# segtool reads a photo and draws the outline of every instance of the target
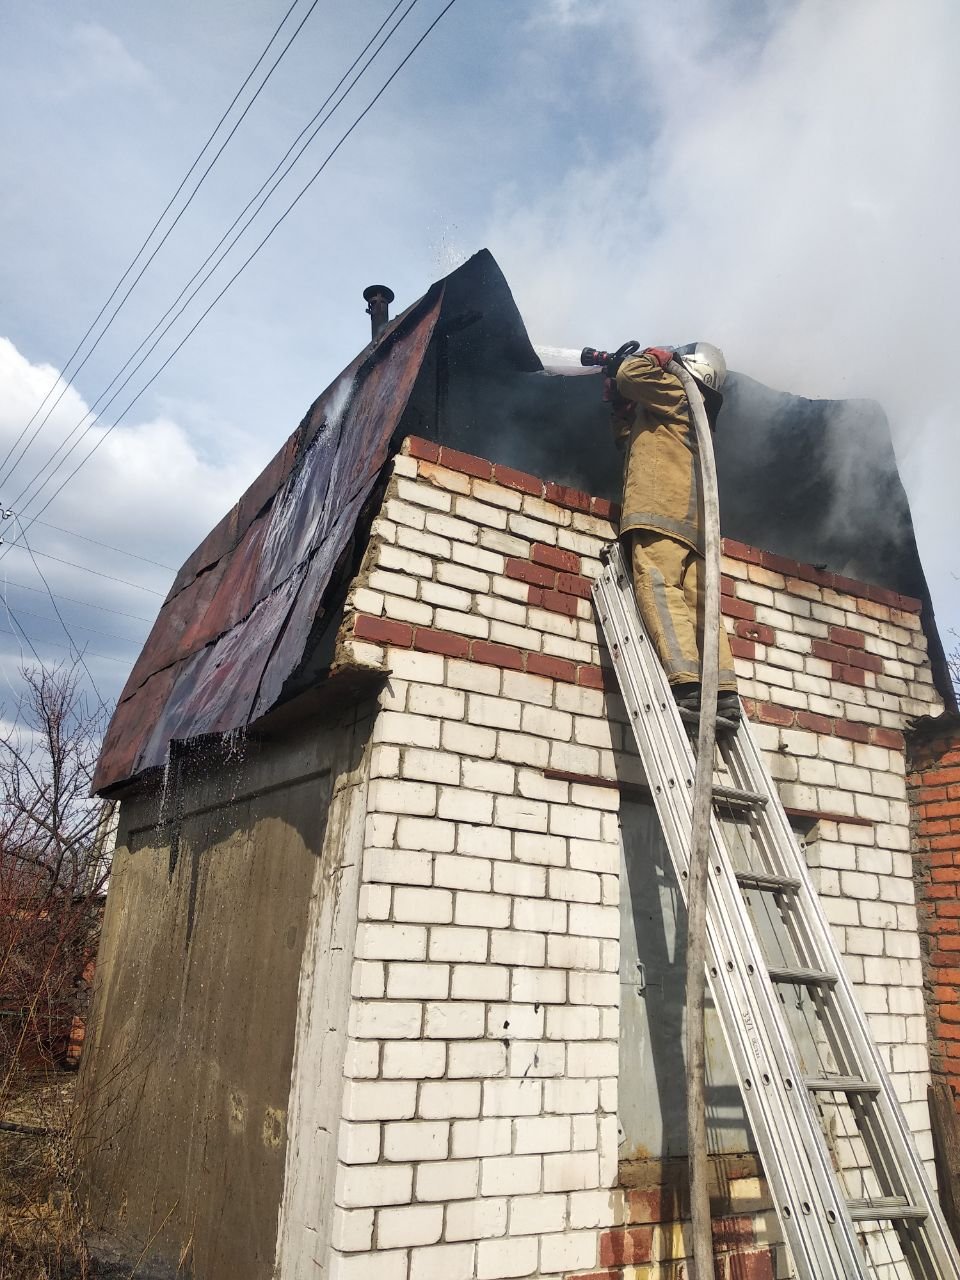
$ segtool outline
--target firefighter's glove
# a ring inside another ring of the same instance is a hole
[[[671,349],[655,347],[650,347],[643,350],[642,354],[650,357],[657,361],[662,370],[674,357],[674,353]]]

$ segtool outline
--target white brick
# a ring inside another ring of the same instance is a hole
[[[352,1123],[342,1120],[339,1127],[337,1153],[338,1159],[347,1165],[373,1163],[378,1161],[380,1156],[380,1133],[381,1127],[379,1123]]]
[[[569,911],[569,933],[599,937],[618,938],[620,933],[619,909],[613,907],[585,905],[580,903],[571,903]]]
[[[412,1161],[445,1159],[448,1154],[450,1124],[446,1121],[428,1121],[418,1120],[401,1123],[389,1123],[384,1126],[384,1158],[389,1161]]]
[[[567,859],[567,842],[564,837],[552,836],[518,830],[514,838],[514,857],[519,861],[540,865],[563,866]]]
[[[400,922],[429,923],[448,923],[452,920],[453,904],[453,893],[448,889],[429,888],[397,887],[393,892],[393,909],[394,919]]]
[[[355,1002],[351,1005],[349,1023],[349,1034],[358,1039],[408,1039],[420,1036],[422,1022],[422,1007],[419,1003],[386,1000]]]
[[[337,1170],[335,1201],[337,1205],[347,1208],[403,1204],[410,1200],[413,1182],[412,1165],[390,1165],[356,1166],[350,1167],[341,1165]]]
[[[549,873],[549,892],[552,899],[583,904],[598,904],[601,899],[601,882],[599,876],[591,872],[560,869],[552,868]]]
[[[427,1038],[448,1039],[462,1038],[472,1040],[484,1035],[485,1008],[482,1003],[456,1002],[430,1002],[425,1007],[424,1033]]]
[[[447,1240],[476,1240],[496,1238],[503,1235],[506,1229],[508,1201],[504,1198],[485,1198],[479,1200],[455,1202],[447,1205],[445,1233]],[[451,1280],[454,1274],[468,1275],[467,1271],[442,1275],[438,1280]]]
[[[511,862],[506,862],[495,865],[493,876],[493,885],[496,891],[500,893],[528,896],[543,896],[546,892],[546,872],[544,868],[527,864]]]
[[[469,1000],[503,1000],[507,998],[509,987],[509,970],[504,967],[487,964],[481,965],[456,965],[453,969],[451,993],[454,999]]]
[[[542,1038],[545,1019],[543,1008],[528,1004],[502,1003],[490,1005],[487,1010],[487,1034],[490,1038],[508,1036],[521,1038]]]
[[[420,1201],[472,1199],[479,1193],[479,1160],[447,1160],[438,1162],[426,1162],[418,1166],[416,1180],[416,1195]]]
[[[616,1042],[594,1042],[570,1043],[567,1047],[567,1071],[569,1076],[574,1077],[616,1076],[618,1071],[618,1046]]]
[[[540,1191],[541,1179],[541,1159],[533,1154],[524,1156],[497,1156],[482,1158],[481,1163],[481,1194],[486,1195],[508,1195],[534,1193]]]
[[[445,750],[464,755],[487,759],[495,755],[497,736],[495,730],[461,723],[444,723],[442,730],[442,745]]]
[[[547,964],[552,967],[571,968],[582,970],[597,970],[600,966],[600,951],[599,940],[593,938],[551,935],[547,941]]]
[[[440,739],[440,721],[429,717],[389,711],[381,711],[375,722],[372,741],[377,742],[386,742],[406,746],[418,746],[430,748],[438,748]]]
[[[571,838],[569,844],[571,867],[609,874],[619,874],[619,843],[614,841],[588,841]]]
[[[371,1249],[374,1220],[374,1211],[370,1209],[347,1210],[335,1208],[333,1216],[332,1241],[333,1248],[342,1252],[365,1251]]]
[[[438,1205],[410,1205],[399,1208],[381,1210],[377,1216],[377,1237],[378,1249],[406,1248],[411,1246],[433,1244],[440,1239],[443,1222],[443,1206]]]
[[[351,993],[358,998],[375,999],[382,998],[385,994],[385,965],[380,961],[365,961],[359,960],[354,962],[351,981]]]
[[[542,1099],[542,1082],[533,1078],[484,1081],[482,1115],[492,1117],[531,1116],[539,1115]]]
[[[544,1080],[544,1111],[550,1113],[568,1114],[581,1113],[595,1113],[598,1107],[599,1091],[597,1081],[584,1079],[570,1080]],[[579,1225],[592,1225],[584,1223]]]
[[[460,690],[448,688],[437,688],[428,682],[423,684],[419,683],[410,683],[408,694],[408,708],[410,712],[425,716],[458,721],[463,719],[466,707],[466,694]]]
[[[388,545],[381,545],[379,550],[378,563],[383,569],[393,570],[402,575],[418,576],[428,578],[432,577],[433,571],[433,563],[431,559],[423,555]]]
[[[548,1039],[561,1040],[597,1040],[600,1033],[600,1018],[598,1009],[584,1006],[567,1007],[558,1006],[547,1009],[546,1034]]]
[[[569,1151],[571,1143],[571,1123],[569,1118],[560,1116],[549,1116],[545,1117],[521,1117],[514,1122],[514,1152],[518,1154]],[[551,1228],[528,1228],[534,1230]]]
[[[543,1191],[573,1191],[597,1188],[599,1182],[599,1155],[595,1153],[571,1153],[544,1156],[543,1183]]]
[[[581,1269],[596,1266],[598,1251],[597,1234],[592,1231],[572,1232],[568,1231],[561,1234],[544,1235],[541,1239],[541,1269],[543,1274]]]
[[[380,1047],[377,1042],[349,1040],[347,1046],[344,1060],[343,1073],[345,1079],[367,1080],[376,1078],[379,1074],[379,1059]]]
[[[562,1231],[565,1227],[566,1215],[566,1197],[562,1195],[517,1196],[510,1201],[510,1233],[516,1236],[533,1233]]]
[[[455,1276],[473,1276],[475,1245],[470,1243],[440,1244],[431,1247],[415,1248],[411,1251],[409,1280],[450,1280]],[[381,1280],[378,1267],[377,1272],[377,1280]],[[451,1238],[448,1225],[447,1240]]]
[[[515,783],[515,771],[512,766],[493,761],[464,759],[462,763],[462,782],[465,787],[504,794],[512,793]]]
[[[524,734],[501,731],[498,735],[497,757],[502,760],[517,764],[531,765],[537,768],[546,768],[549,756],[549,743],[540,738]]]
[[[449,986],[449,965],[421,963],[412,964],[404,963],[392,963],[388,970],[386,991],[391,999],[442,999],[446,997]]]
[[[548,678],[507,670],[503,671],[503,693],[505,697],[514,698],[525,704],[532,704],[538,707],[549,707],[553,704],[554,690],[554,682]],[[531,708],[524,706],[524,712]]]
[[[452,851],[455,846],[456,828],[454,823],[435,819],[410,817],[404,816],[398,821],[396,838],[398,846],[402,849],[447,853]]]
[[[505,1046],[497,1042],[456,1042],[449,1045],[448,1076],[452,1079],[480,1077],[485,1078],[505,1076],[507,1068],[507,1052]]]
[[[518,967],[513,970],[511,982],[511,1000],[518,1002],[541,1003],[562,1003],[566,1000],[567,976],[564,970]]]
[[[369,786],[368,801],[370,808],[385,814],[396,814],[422,816],[432,816],[436,813],[437,799],[437,789],[434,785],[421,782],[401,781],[378,779]]]
[[[546,953],[546,941],[542,934],[513,931],[495,931],[491,932],[490,959],[496,963],[534,967],[538,969],[543,965]]]
[[[471,694],[468,701],[467,718],[471,724],[477,724],[501,729],[520,730],[522,708],[520,703],[512,699],[491,697],[480,694]]]
[[[515,1040],[510,1044],[509,1055],[509,1074],[514,1077],[538,1077],[542,1078],[563,1076],[565,1069],[565,1047],[562,1043],[543,1041],[527,1041]]]
[[[508,1118],[489,1118],[481,1120],[463,1120],[454,1123],[452,1134],[452,1151],[454,1156],[466,1158],[509,1154],[511,1150],[512,1134],[512,1121]]]
[[[331,1258],[330,1280],[368,1280],[370,1272],[370,1254],[360,1254],[344,1256],[334,1253]],[[385,1251],[375,1253],[377,1280],[407,1280],[407,1251]]]
[[[514,927],[518,929],[550,933],[563,933],[567,931],[567,904],[546,899],[526,898],[514,898],[513,919]]]
[[[437,855],[434,863],[433,876],[434,884],[438,886],[482,892],[490,890],[492,880],[492,863],[489,859],[476,858],[461,854]]]
[[[513,1237],[501,1240],[481,1240],[477,1247],[476,1280],[505,1280],[509,1278],[531,1276],[537,1271],[538,1253],[537,1237]]]
[[[438,581],[470,591],[485,594],[490,591],[490,576],[476,568],[467,566],[462,563],[442,562],[436,566],[436,577]],[[462,527],[471,529],[474,539],[476,539],[477,529],[459,522]],[[431,528],[431,517],[427,518],[427,526]]]
[[[382,1074],[385,1079],[438,1079],[444,1075],[446,1064],[446,1051],[444,1043],[427,1041],[418,1038],[415,1042],[399,1041],[384,1044]]]
[[[382,924],[363,923],[358,926],[356,956],[363,959],[418,960],[426,957],[426,930],[415,926],[386,923]]]
[[[459,822],[457,829],[457,853],[470,856],[479,855],[499,860],[509,859],[511,855],[512,834],[510,830],[487,826],[476,826]]]
[[[488,935],[484,929],[453,926],[451,927],[436,926],[430,930],[429,950],[430,960],[445,961],[482,962],[487,959]]]
[[[459,925],[499,928],[506,927],[510,921],[511,899],[505,896],[489,893],[473,893],[458,890],[455,899],[455,922]]]
[[[419,1115],[426,1119],[451,1119],[476,1117],[480,1114],[481,1100],[481,1085],[479,1081],[437,1081],[424,1083],[420,1090],[419,1107]]]
[[[370,588],[380,593],[395,595],[403,595],[409,598],[416,598],[417,592],[417,583],[414,578],[398,573],[391,573],[377,568],[369,575],[368,584]]]
[[[416,853],[408,851],[400,852],[390,849],[367,848],[364,853],[363,862],[363,875],[365,880],[372,882],[381,881],[387,883],[429,885],[432,877],[432,865],[431,856],[425,852]]]

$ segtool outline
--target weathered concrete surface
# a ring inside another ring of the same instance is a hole
[[[316,966],[316,896],[338,893],[343,830],[339,821],[328,822],[332,797],[364,775],[363,752],[368,726],[365,711],[355,711],[337,723],[312,721],[278,741],[240,744],[244,757],[224,762],[222,747],[187,758],[176,793],[129,799],[123,805],[98,965],[98,982],[80,1088],[88,1203],[94,1232],[135,1263],[142,1253],[151,1270],[211,1280],[266,1280],[273,1271],[287,1142],[287,1120],[301,969],[307,947]]]

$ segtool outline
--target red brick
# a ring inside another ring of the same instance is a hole
[[[756,659],[756,647],[753,641],[744,639],[737,635],[729,636],[730,648],[733,656],[752,661]]]
[[[879,727],[873,727],[870,732],[871,742],[875,745],[894,750],[903,751],[905,747],[904,735],[900,731]]]
[[[865,636],[862,632],[839,626],[830,626],[829,631],[829,639],[836,644],[844,647],[861,649],[865,649]]]
[[[822,734],[830,734],[834,732],[835,723],[832,718],[812,712],[799,711],[797,715],[797,723],[798,727]]]
[[[513,579],[523,581],[539,587],[553,588],[556,584],[556,571],[515,558],[508,558],[506,562],[505,571],[506,576]]]
[[[865,743],[869,741],[869,727],[860,723],[841,719],[837,719],[835,727],[835,732],[837,736],[850,740]]]
[[[900,607],[901,598],[897,592],[872,584],[867,584],[865,588],[861,590],[861,594],[865,594],[868,599],[895,609]]]
[[[573,662],[551,656],[534,653],[527,653],[526,658],[526,671],[529,673],[563,681],[567,683],[576,683],[577,669]]]
[[[557,570],[578,574],[580,570],[580,557],[576,553],[559,549],[540,543],[534,543],[531,548],[531,559],[535,563],[553,568]]]
[[[475,661],[483,664],[516,670],[523,670],[523,652],[517,648],[478,640],[473,640],[471,647],[471,658]]]
[[[721,595],[728,596],[736,596],[736,590],[737,580],[730,576],[722,573],[720,582],[721,590]]]
[[[756,1252],[739,1254],[731,1256],[728,1260],[728,1280],[775,1280],[775,1273],[773,1253],[769,1248]]]
[[[539,592],[540,596],[540,603],[543,608],[573,618],[577,616],[577,597],[556,591],[544,590]]]
[[[726,615],[748,620],[755,620],[755,607],[752,603],[735,598],[721,596],[721,610]]]
[[[771,552],[763,551],[761,555],[761,563],[763,567],[773,572],[777,572],[787,576],[795,576],[800,566],[799,562],[791,558],[785,557]]]
[[[823,660],[843,664],[847,659],[847,649],[833,642],[820,639],[813,639],[811,649],[814,656]]]
[[[440,450],[440,461],[442,465],[450,469],[482,479],[489,480],[493,478],[493,465],[490,461],[443,445]]]
[[[458,634],[417,626],[414,641],[414,647],[419,650],[459,658],[466,658],[469,653],[470,642],[468,638]]]
[[[924,782],[926,786],[947,786],[950,784],[960,783],[960,767],[933,770],[925,775]]]
[[[743,1215],[738,1216],[722,1217],[713,1219],[713,1233],[714,1249],[730,1249],[736,1246],[756,1243],[756,1237],[753,1218]]]
[[[615,524],[619,519],[619,506],[613,502],[597,497],[593,497],[591,504],[591,514],[598,519],[607,520]]]
[[[592,594],[592,584],[591,580],[577,574],[566,573],[562,572],[558,574],[556,586],[559,591],[585,599],[590,599]]]
[[[591,508],[591,497],[581,491],[552,482],[547,482],[545,489],[545,499],[562,507],[589,513]]]
[[[582,665],[577,668],[576,682],[579,686],[600,689],[607,687],[607,681],[604,676],[603,668],[594,666]]]
[[[899,595],[899,607],[901,611],[914,614],[918,614],[922,612],[922,600],[909,596]]]
[[[841,663],[833,663],[832,678],[836,681],[856,685],[863,687],[866,683],[865,672],[861,668],[845,665]]]
[[[735,630],[737,635],[745,639],[769,646],[775,644],[775,631],[767,625],[745,619],[741,617],[735,622]]]
[[[758,717],[761,722],[786,727],[793,726],[796,713],[791,709],[768,702],[758,702],[757,707]]]
[[[494,480],[502,486],[539,497],[543,495],[543,482],[535,476],[495,463],[494,470]]]
[[[440,450],[438,445],[421,437],[415,436],[409,436],[404,443],[404,450],[409,456],[433,463],[437,463],[440,455]]]
[[[602,1266],[625,1264],[637,1264],[651,1261],[652,1255],[653,1227],[641,1226],[640,1227],[618,1228],[604,1232],[600,1238],[599,1260]]]
[[[847,659],[848,665],[877,673],[882,672],[883,666],[881,658],[874,654],[849,649]]]
[[[398,647],[411,648],[413,641],[413,628],[405,623],[360,614],[355,618],[354,632],[355,638],[382,644],[391,644]]]
[[[647,1190],[631,1190],[627,1192],[628,1224],[648,1224],[679,1220],[682,1216],[680,1197],[676,1191],[668,1187],[660,1186]]]
[[[812,565],[799,563],[794,577],[801,581],[811,583],[825,587],[834,587],[835,575],[831,572]],[[789,580],[787,585],[788,591],[790,587]]]
[[[725,537],[722,541],[722,551],[731,558],[748,563],[761,564],[761,553],[758,549],[746,544]]]
[[[867,585],[861,582],[842,575],[837,574],[835,577],[835,588],[837,591],[859,597],[865,597],[867,594]]]
[[[568,1276],[568,1280],[622,1280],[623,1272],[619,1268],[614,1270],[604,1270],[599,1272],[583,1273]]]

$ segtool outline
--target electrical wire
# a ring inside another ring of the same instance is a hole
[[[31,638],[12,614],[7,605],[7,611],[18,630],[27,642],[37,661],[43,667],[43,661],[37,651]],[[129,660],[122,658],[118,658],[114,655],[109,655],[90,650],[85,650],[89,656],[117,662],[130,667]],[[49,645],[71,651],[71,646],[50,640],[41,640],[37,637],[38,643]],[[0,632],[17,636],[17,631],[6,628],[0,627]]]
[[[70,625],[75,629],[80,629],[102,637],[118,641],[138,648],[142,648],[142,639],[105,632],[73,620]],[[21,615],[31,617],[51,624],[62,623],[61,619],[35,612],[31,610],[19,607],[18,611]],[[45,593],[53,596],[53,592]]]
[[[17,458],[0,478],[0,485],[6,483],[63,397],[70,384],[66,379],[66,372],[142,255],[204,154],[256,72],[299,0],[293,0],[258,59],[237,92],[128,266],[34,413],[0,464],[5,469],[11,455],[62,377],[64,386]],[[283,48],[202,174],[184,204],[143,265],[82,360],[71,373],[71,381],[82,370],[131,294],[182,217],[239,127],[316,7],[319,0],[312,0],[307,12]]]
[[[43,585],[49,597],[57,618],[71,647],[71,652],[82,666],[89,680],[94,693],[104,710],[106,710],[106,704],[101,694],[85,659],[83,650],[78,646],[61,613],[51,589],[39,565],[18,517],[16,519],[20,529],[20,535]]]
[[[59,600],[106,612],[130,619],[149,624],[153,623],[155,619],[132,614],[86,600],[67,596],[60,593],[54,593],[55,597]],[[45,594],[42,589],[18,582],[4,576],[0,586],[4,590],[11,587],[36,593]]]
[[[88,566],[66,560],[46,552],[36,550],[31,553],[67,566],[161,597],[165,596],[164,592],[157,591],[144,585],[121,578],[92,568]],[[0,558],[10,549],[31,550],[21,539],[26,537],[24,527],[21,523],[21,532],[16,536],[16,540],[10,540],[5,543]]]
[[[257,217],[277,189],[287,177],[320,131],[360,80],[418,2],[410,0],[404,12],[329,111],[323,115],[328,104],[405,1],[398,0],[315,114],[294,140],[281,160],[234,221],[162,316],[113,378],[38,470],[16,496],[11,505],[17,506],[64,449],[63,457],[28,500],[28,504],[38,497],[61,465],[93,427],[98,412],[102,415],[114,402],[218,269]],[[266,194],[227,246],[172,317],[168,318],[246,213],[269,185]],[[159,328],[160,333],[105,403],[104,399]],[[295,156],[276,178],[279,171],[303,135],[316,124]]]
[[[393,81],[456,2],[448,1],[327,155],[321,164],[250,254],[201,314],[177,345],[104,433],[48,499],[36,514],[29,516],[28,528],[50,505],[63,489],[99,448],[104,441],[178,353],[236,280],[257,256],[279,227],[317,180],[346,141],[373,108]],[[28,500],[28,505],[37,499],[52,477],[55,471]]]
[[[175,573],[178,567],[169,565],[92,538],[77,531],[64,528],[43,520],[37,519],[35,523],[100,547]]]

